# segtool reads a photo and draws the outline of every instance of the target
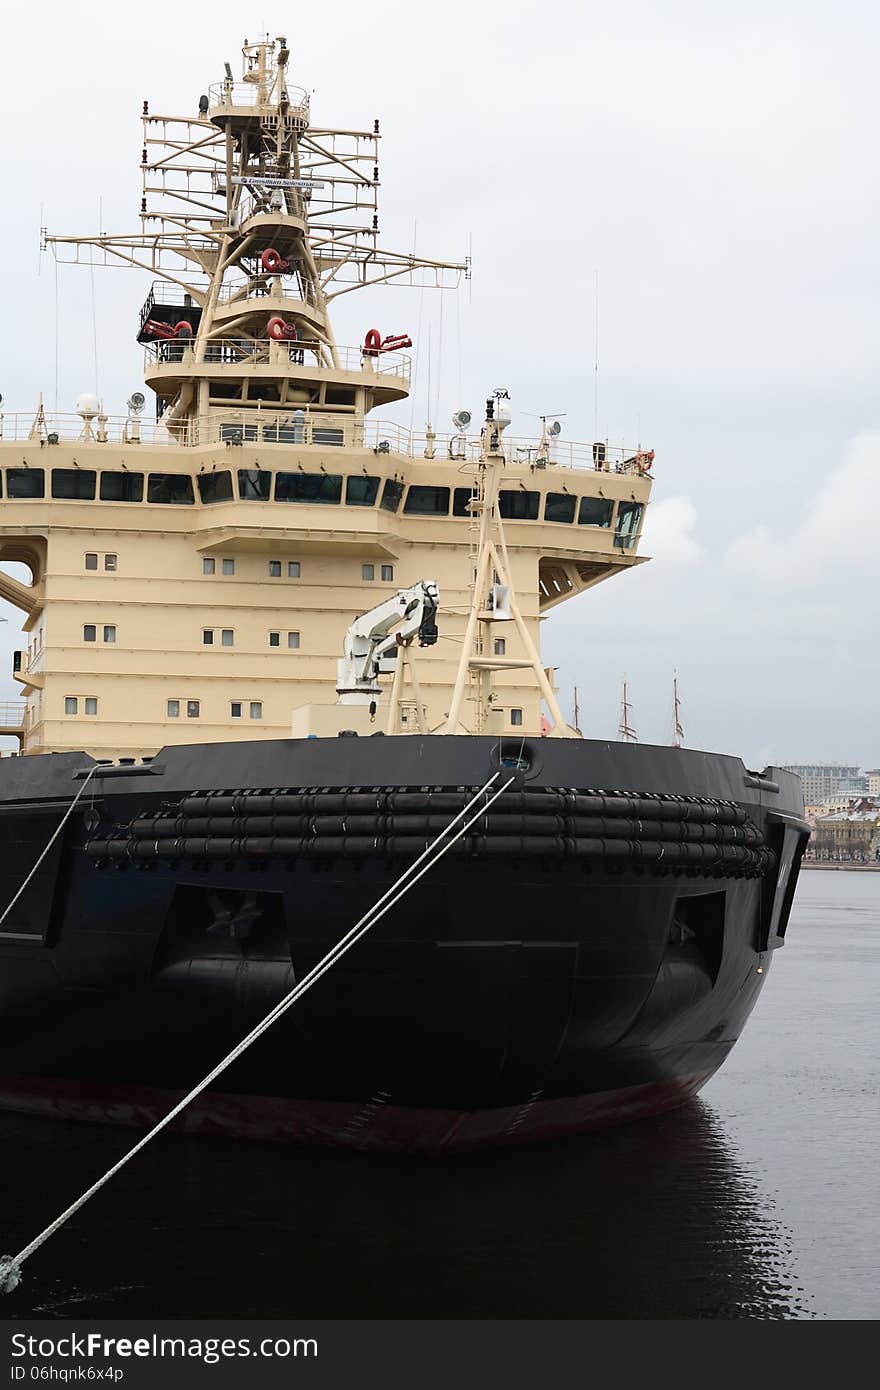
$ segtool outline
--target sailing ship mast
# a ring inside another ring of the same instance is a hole
[[[624,677],[622,688],[622,694],[620,719],[617,738],[621,741],[638,742],[638,736],[630,721],[631,704],[628,699],[628,685]]]
[[[681,706],[678,692],[677,677],[677,672],[675,672],[673,682],[673,733],[672,746],[676,748],[681,748],[684,735],[684,731],[681,722],[680,712]]]

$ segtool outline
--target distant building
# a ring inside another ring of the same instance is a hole
[[[859,766],[828,764],[814,764],[810,765],[786,765],[785,770],[795,773],[802,779],[805,802],[814,805],[841,794],[864,792],[869,792],[867,777],[862,775]]]
[[[816,815],[810,847],[810,857],[816,860],[858,862],[880,861],[880,797],[854,797],[845,809]]]
[[[867,775],[861,774],[858,776],[840,779],[838,787],[838,795],[856,795],[869,793],[868,780]]]
[[[871,795],[880,795],[880,769],[868,770],[865,775],[867,782],[867,792]]]

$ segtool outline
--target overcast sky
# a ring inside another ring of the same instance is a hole
[[[643,550],[654,560],[561,607],[544,626],[544,656],[556,666],[565,710],[577,684],[585,733],[615,737],[622,675],[626,673],[641,741],[670,741],[672,669],[678,668],[688,745],[741,754],[748,764],[831,759],[880,766],[877,545],[880,516],[880,406],[877,393],[880,219],[877,174],[879,8],[865,3],[707,3],[448,1],[442,6],[339,0],[331,7],[260,4],[246,36],[285,32],[293,50],[292,81],[310,89],[316,125],[382,124],[381,238],[387,246],[458,258],[473,244],[473,281],[457,296],[441,296],[397,288],[344,297],[335,317],[340,342],[360,342],[367,327],[419,336],[415,400],[396,415],[422,429],[428,410],[441,431],[461,404],[476,414],[491,387],[511,389],[516,433],[531,431],[530,413],[561,411],[566,438],[593,438],[594,280],[599,277],[599,436],[654,448],[656,481]],[[225,0],[140,7],[49,1],[5,14],[3,85],[5,347],[0,385],[6,410],[31,410],[41,388],[51,408],[56,399],[56,281],[52,257],[38,257],[38,227],[76,232],[138,227],[142,99],[156,112],[191,110],[228,59],[238,72],[243,6]],[[70,410],[78,393],[97,388],[111,414],[142,381],[136,318],[150,281],[138,271],[95,270],[96,374],[90,272],[67,267],[58,274],[58,408]],[[2,605],[3,670],[20,638],[16,611]],[[429,335],[433,387],[426,399]],[[4,678],[0,699],[18,693]]]

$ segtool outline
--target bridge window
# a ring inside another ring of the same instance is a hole
[[[355,475],[347,478],[346,483],[346,501],[347,505],[368,506],[374,506],[377,498],[380,479],[375,476]]]
[[[194,505],[195,501],[191,476],[162,473],[149,473],[148,478],[148,502],[159,504]]]
[[[403,484],[395,479],[387,479],[384,486],[380,503],[380,508],[394,513],[398,510],[403,492]]]
[[[342,489],[342,475],[296,473],[279,472],[276,478],[275,501],[318,504],[337,504],[341,501]]]
[[[54,499],[83,500],[95,500],[96,472],[91,470],[71,469],[56,469],[51,469],[51,494]]]
[[[539,512],[540,493],[536,491],[518,490],[502,490],[499,495],[499,511],[502,518],[517,520],[537,520]]]
[[[404,514],[429,515],[448,515],[450,502],[450,489],[446,487],[435,487],[424,485],[411,485],[408,490],[404,506]]]
[[[200,499],[203,504],[211,504],[231,500],[233,496],[232,479],[231,473],[227,471],[200,474],[197,479]]]
[[[462,487],[454,489],[453,498],[453,516],[469,516],[474,515],[470,505],[474,499],[474,492],[472,488]]]
[[[570,523],[574,521],[576,505],[576,497],[567,494],[557,493],[548,493],[546,498],[544,518],[546,522]]]
[[[257,440],[257,426],[253,424],[245,424],[227,423],[220,426],[219,436],[222,441],[227,441],[233,445],[240,444],[244,441],[251,442]]]
[[[255,469],[238,470],[238,481],[239,499],[244,500],[266,501],[270,500],[272,473],[264,470]]]
[[[108,471],[101,474],[100,483],[100,500],[105,501],[131,503],[139,503],[143,501],[144,480],[142,473],[130,473],[126,471]]]
[[[305,423],[295,421],[291,423],[264,426],[263,433],[264,442],[271,443],[290,443],[301,444],[305,442]],[[294,360],[292,351],[290,360]],[[299,364],[303,364],[301,356]]]
[[[629,501],[619,503],[617,522],[615,530],[614,544],[616,548],[629,549],[634,545],[643,508],[641,503]]]
[[[7,498],[16,499],[43,498],[45,493],[45,475],[43,469],[32,468],[9,468],[7,472]]]
[[[344,432],[343,428],[312,426],[312,443],[316,445],[323,445],[339,447],[344,446]]]
[[[610,528],[614,505],[613,500],[601,498],[583,497],[580,501],[578,517],[578,524],[602,527]]]

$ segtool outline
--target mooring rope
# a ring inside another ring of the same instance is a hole
[[[101,765],[96,762],[88,771],[82,784],[53,834],[21,886],[0,917],[0,928],[29,885],[51,849],[77,805],[92,777]]]
[[[501,774],[496,772],[410,866],[399,877],[386,892],[303,978],[226,1057],[113,1166],[35,1238],[16,1255],[0,1257],[0,1293],[10,1293],[21,1283],[21,1266],[31,1255],[78,1211],[118,1172],[224,1071],[380,920],[443,856],[485,813],[515,779],[512,775],[457,832],[451,839],[441,842],[487,792]]]

